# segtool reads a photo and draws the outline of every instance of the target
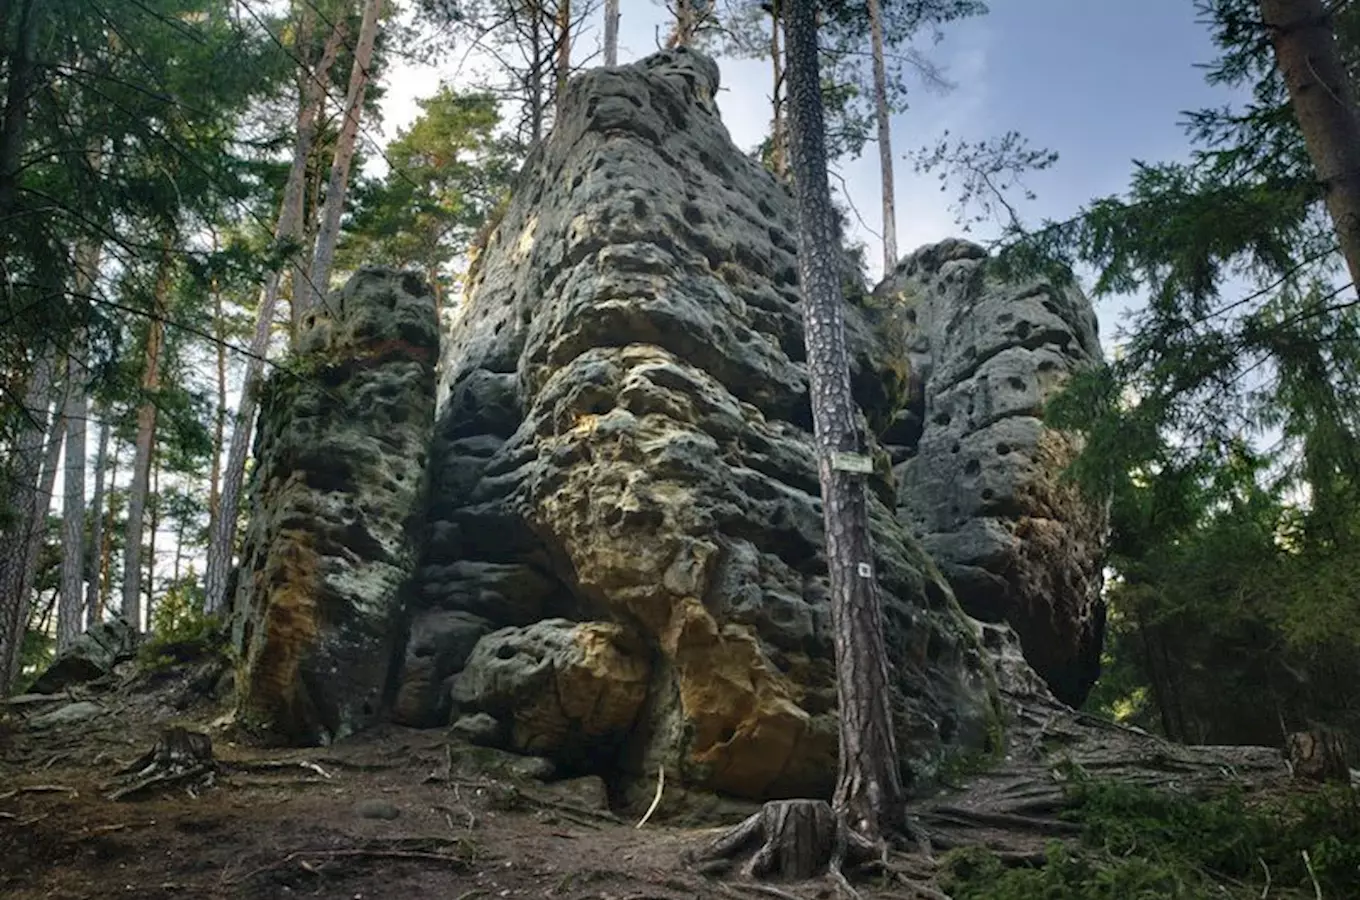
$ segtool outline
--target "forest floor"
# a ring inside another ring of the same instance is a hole
[[[610,811],[602,782],[592,777],[548,784],[476,767],[478,757],[440,731],[385,726],[325,748],[270,750],[235,742],[215,722],[224,711],[191,690],[192,674],[183,671],[151,679],[141,675],[10,706],[0,717],[0,896],[14,900],[45,898],[433,898],[461,900],[525,897],[577,900],[680,900],[684,898],[817,898],[838,896],[831,879],[794,885],[754,884],[734,872],[705,875],[684,862],[684,853],[709,841],[719,830],[651,824],[641,828]],[[1284,770],[1276,754],[1257,748],[1190,750],[1083,717],[1052,703],[1017,707],[1008,757],[963,787],[915,804],[913,812],[936,852],[893,855],[891,872],[855,881],[864,900],[940,896],[933,880],[938,854],[953,846],[987,846],[1015,862],[1041,859],[1045,842],[1071,835],[1076,827],[1060,818],[1063,776],[1055,758],[1092,772],[1157,784],[1262,783],[1276,781]],[[213,772],[114,800],[109,795],[129,781],[116,774],[151,748],[167,725],[199,727],[213,735]],[[88,720],[40,727],[42,715],[81,702]],[[741,818],[734,804],[726,823]]]

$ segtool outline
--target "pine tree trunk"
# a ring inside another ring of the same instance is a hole
[[[111,427],[101,423],[99,427],[99,442],[95,463],[93,498],[91,504],[90,538],[84,561],[87,582],[84,606],[87,623],[92,625],[102,621],[101,585],[103,552],[105,536],[104,523],[104,508],[106,475]]]
[[[84,630],[83,616],[86,509],[85,504],[86,422],[88,415],[88,399],[85,366],[83,359],[85,338],[83,332],[74,336],[72,349],[68,362],[68,398],[65,405],[66,443],[63,484],[62,531],[62,552],[58,611],[57,652],[63,652]]]
[[[160,496],[159,479],[161,468],[159,459],[153,451],[150,487],[147,500],[148,515],[146,569],[143,582],[145,619],[147,624],[146,629],[149,633],[152,629],[152,621],[157,551],[157,539],[160,522]]]
[[[784,119],[784,90],[785,86],[784,59],[781,43],[782,20],[779,4],[773,4],[771,15],[772,103],[773,114],[771,163],[774,174],[781,181],[786,180],[788,172],[788,162],[786,148],[786,131]]]
[[[132,474],[129,490],[124,552],[121,616],[137,631],[141,631],[142,557],[146,504],[150,489],[150,479],[157,409],[154,401],[147,397],[138,410]],[[150,321],[141,387],[148,396],[158,389],[163,325],[160,321],[158,301],[154,318]]]
[[[571,68],[572,40],[571,0],[558,0],[556,86],[556,119],[560,120],[566,95]]]
[[[141,386],[144,398],[138,411],[132,475],[129,489],[127,521],[125,535],[121,615],[135,631],[142,631],[142,557],[145,518],[155,444],[157,409],[153,396],[160,387],[160,369],[164,332],[163,313],[172,275],[168,240],[161,260],[153,293]]]
[[[619,0],[606,0],[605,5],[604,41],[603,54],[605,66],[609,67],[618,66],[618,35],[620,15]]]
[[[693,5],[692,0],[676,0],[675,13],[675,21],[670,38],[666,43],[667,48],[688,47],[693,43],[696,15]]]
[[[96,607],[91,617],[93,621],[103,621],[107,609],[112,596],[113,584],[113,532],[116,521],[115,505],[120,448],[115,444],[110,469],[107,492],[108,500],[102,531],[102,540],[99,550],[99,587]]]
[[[883,27],[880,0],[867,0],[870,19],[876,116],[881,175],[883,227],[884,276],[890,273],[896,265],[898,257],[895,216],[895,195],[890,113],[887,95],[887,80],[884,53]]]
[[[1277,64],[1287,87],[1293,110],[1318,178],[1325,190],[1324,196],[1355,291],[1360,294],[1360,110],[1334,35],[1334,5],[1320,0],[1260,0],[1261,15],[1272,40]]]
[[[210,523],[204,580],[206,612],[216,615],[226,611],[226,591],[234,552],[238,511],[258,398],[282,274],[275,271],[266,278],[246,365],[240,403],[233,420],[231,439],[221,479],[216,513]],[[344,34],[336,24],[316,68],[303,79],[293,157],[275,230],[276,239],[301,240],[304,230],[303,201],[309,162],[317,131],[317,123],[324,98],[324,86]],[[312,284],[301,256],[295,258],[293,279],[294,323],[300,321],[297,305]]]
[[[223,451],[225,443],[228,402],[226,335],[226,324],[223,300],[217,279],[214,275],[210,285],[214,311],[214,330],[217,405],[215,409],[211,461],[208,510],[209,514],[209,534],[218,514]],[[219,249],[215,230],[213,236],[213,253]]]
[[[41,532],[45,511],[39,510],[39,495],[50,410],[54,392],[55,349],[47,349],[37,359],[23,399],[25,413],[10,453],[8,497],[4,508],[12,518],[12,525],[0,538],[0,545],[7,549],[0,556],[0,696],[6,696],[18,666],[19,655],[27,620],[28,599],[25,584],[32,580],[26,576],[27,548],[33,535]]]
[[[837,469],[832,463],[838,453],[867,453],[864,438],[856,424],[856,409],[851,390],[840,279],[839,248],[828,181],[816,30],[816,0],[788,0],[786,29],[791,149],[799,223],[799,256],[811,397],[824,510],[839,707],[840,759],[833,808],[840,819],[857,835],[877,843],[888,833],[905,827],[905,795],[901,782],[891,716],[889,674],[882,615],[874,567],[865,484],[860,475]]]
[[[47,434],[44,455],[37,493],[36,526],[29,534],[23,550],[23,563],[20,612],[20,640],[30,620],[31,613],[30,598],[34,595],[37,570],[47,532],[47,520],[50,513],[54,496],[56,475],[60,462],[66,429],[66,421],[63,412],[65,397],[58,396],[50,427]],[[19,673],[17,665],[9,674],[10,684]]]
[[[0,221],[10,223],[17,200],[18,184],[29,115],[29,101],[33,94],[35,67],[33,55],[38,36],[39,10],[45,5],[43,0],[22,0],[17,31],[17,43],[9,55],[6,75],[7,87],[3,122],[0,126]]]
[[[382,4],[382,0],[366,0],[361,27],[351,71],[342,125],[335,148],[307,290],[299,291],[294,283],[294,322],[299,323],[308,310],[322,304],[328,291],[353,158],[355,153],[366,91],[369,81]],[[307,298],[298,310],[299,298]]]
[[[542,141],[546,111],[545,96],[545,80],[548,68],[547,58],[551,55],[551,49],[544,46],[543,36],[545,13],[541,3],[536,0],[528,0],[521,13],[528,19],[529,31],[529,40],[527,49],[529,66],[524,76],[525,101],[528,108],[529,143],[531,148],[536,146]]]
[[[74,335],[68,356],[67,381],[65,465],[63,483],[61,586],[58,607],[57,652],[65,651],[84,629],[84,576],[87,570],[85,540],[87,521],[85,498],[87,421],[89,413],[89,388],[87,335],[83,326]],[[101,250],[97,244],[90,243],[79,246],[75,254],[75,303],[81,303],[92,291]]]

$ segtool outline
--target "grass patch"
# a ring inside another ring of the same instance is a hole
[[[943,859],[942,886],[956,900],[1239,900],[1360,897],[1360,795],[1349,787],[1330,787],[1282,798],[1250,800],[1237,791],[1207,801],[1123,784],[1087,782],[1073,787],[1074,808],[1065,816],[1082,824],[1082,839],[1074,846],[1050,843],[1045,866],[1010,868],[990,852],[975,847],[952,852]]]

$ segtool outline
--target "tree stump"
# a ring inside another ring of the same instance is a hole
[[[187,783],[210,776],[215,767],[210,735],[175,726],[164,730],[151,749],[118,772],[124,779],[126,784],[109,794],[110,800],[123,800],[158,786]]]
[[[1320,729],[1310,731],[1290,733],[1287,738],[1287,755],[1294,777],[1317,782],[1335,782],[1349,784],[1351,779],[1347,748],[1343,735],[1330,729]]]
[[[783,800],[766,803],[761,810],[719,836],[708,845],[691,856],[692,863],[737,858],[759,840],[760,844],[744,868],[745,874],[757,878],[768,876],[793,881],[810,879],[826,872],[832,863],[836,848],[838,823],[830,805],[823,800]]]

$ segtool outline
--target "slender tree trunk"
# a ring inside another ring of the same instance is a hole
[[[146,567],[144,583],[146,629],[149,633],[152,629],[152,622],[157,551],[157,539],[161,516],[160,511],[161,504],[159,482],[161,469],[159,457],[153,451],[150,489],[147,502],[148,517]]]
[[[172,575],[171,584],[179,586],[183,556],[184,534],[186,526],[184,517],[178,517],[176,523],[174,547],[172,562]]]
[[[41,473],[37,493],[36,527],[30,532],[23,550],[23,567],[21,591],[20,639],[27,628],[31,614],[30,599],[34,593],[38,567],[47,532],[47,520],[50,513],[54,496],[56,475],[59,467],[66,428],[66,422],[63,412],[65,397],[58,396],[47,436]],[[17,665],[10,673],[9,680],[12,684],[19,672]]]
[[[1360,110],[1335,38],[1333,15],[1338,4],[1317,0],[1260,0],[1261,17],[1272,39],[1277,66],[1286,84],[1293,109],[1318,178],[1324,187],[1326,207],[1332,219],[1354,288],[1360,294]]]
[[[227,361],[226,344],[227,337],[224,304],[218,281],[215,275],[210,282],[210,290],[214,311],[214,331],[217,401],[214,419],[214,432],[212,446],[208,508],[210,532],[217,515],[220,497],[222,459],[225,442],[228,407]],[[217,233],[213,232],[213,250],[215,254],[218,249]]]
[[[84,576],[87,570],[85,540],[87,521],[85,498],[87,421],[89,416],[87,331],[82,325],[73,337],[67,365],[66,440],[63,497],[61,583],[58,607],[57,652],[65,651],[84,629]],[[98,244],[92,242],[79,246],[75,253],[74,304],[85,304],[93,289],[100,252]]]
[[[104,541],[104,509],[106,474],[111,428],[102,422],[99,427],[99,441],[95,464],[93,499],[91,503],[90,539],[84,561],[87,581],[85,603],[85,613],[89,626],[102,622],[101,586],[102,564]]]
[[[204,583],[206,597],[205,610],[211,615],[225,611],[227,601],[226,592],[234,550],[240,493],[243,485],[258,397],[282,275],[275,271],[266,278],[247,361],[240,403],[233,420],[231,439],[221,480],[216,513],[211,520]],[[329,38],[318,65],[303,83],[293,157],[275,230],[276,239],[301,240],[304,231],[303,200],[311,154],[317,131],[317,123],[324,98],[324,86],[344,34],[337,25]],[[293,273],[294,323],[301,321],[297,309],[298,297],[305,295],[311,283],[300,255],[294,259]]]
[[[300,322],[300,316],[324,302],[331,275],[353,158],[355,153],[365,94],[369,79],[383,0],[366,0],[362,22],[351,71],[344,115],[333,158],[310,275],[309,290],[299,291],[294,283],[295,322]],[[300,298],[306,298],[300,310],[296,309]]]
[[[618,35],[620,15],[619,0],[605,0],[604,47],[603,46],[604,65],[609,67],[618,66]]]
[[[37,358],[24,397],[24,414],[10,454],[9,489],[5,506],[14,523],[0,539],[0,545],[7,549],[0,556],[0,696],[6,696],[18,666],[19,654],[27,621],[27,596],[26,583],[31,584],[31,578],[26,575],[27,549],[34,534],[41,534],[45,510],[40,510],[39,495],[50,410],[54,392],[55,349],[46,349]]]
[[[566,96],[568,82],[571,70],[572,38],[571,0],[558,0],[557,35],[556,89],[555,93],[556,111],[556,119],[560,120]]]
[[[839,247],[828,181],[816,30],[816,0],[788,0],[787,40],[791,148],[799,223],[799,260],[811,394],[826,533],[839,707],[840,759],[833,808],[843,825],[862,837],[878,843],[888,833],[905,827],[905,794],[900,779],[890,703],[889,670],[873,556],[865,485],[860,475],[838,469],[834,464],[837,453],[867,453],[864,438],[856,424],[856,406],[852,398],[839,271]]]
[[[782,4],[778,1],[771,6],[772,109],[773,113],[771,163],[774,174],[781,181],[787,180],[788,164],[786,146],[787,133],[784,116],[785,107],[784,100],[785,87],[784,60],[781,44],[781,33],[783,29],[781,10]]]
[[[665,44],[668,49],[681,46],[687,47],[692,44],[695,29],[696,13],[691,0],[675,0],[675,20],[670,37]]]
[[[895,196],[890,113],[887,94],[887,81],[884,51],[883,27],[880,0],[867,0],[871,29],[875,103],[881,176],[883,227],[884,277],[892,271],[898,260],[895,214]]]
[[[87,381],[83,356],[84,333],[74,336],[72,353],[68,361],[68,399],[64,407],[67,429],[63,485],[61,581],[58,608],[57,652],[61,652],[68,648],[83,631],[86,509],[85,502],[86,429],[88,406]]]
[[[540,6],[536,2],[530,4],[531,24],[531,49],[532,57],[527,77],[528,82],[526,94],[528,99],[531,146],[537,146],[542,139],[545,112],[544,89],[546,62],[544,58],[546,54],[542,40],[543,18]]]
[[[6,100],[3,122],[0,126],[0,221],[9,222],[15,208],[29,113],[29,100],[33,93],[35,68],[34,48],[37,41],[40,9],[45,5],[43,0],[21,0],[16,44],[8,58]]]
[[[138,411],[133,468],[129,490],[127,522],[125,536],[121,615],[134,630],[140,632],[142,628],[142,556],[146,507],[149,492],[157,413],[154,395],[159,390],[163,335],[163,309],[171,277],[171,269],[168,248],[160,262],[149,323],[141,388],[145,396]]]
[[[116,490],[120,447],[115,445],[111,464],[107,490],[108,502],[102,530],[102,542],[100,546],[100,580],[97,606],[92,617],[95,621],[103,621],[113,591],[113,535],[116,522],[116,512],[115,505],[117,497]]]

